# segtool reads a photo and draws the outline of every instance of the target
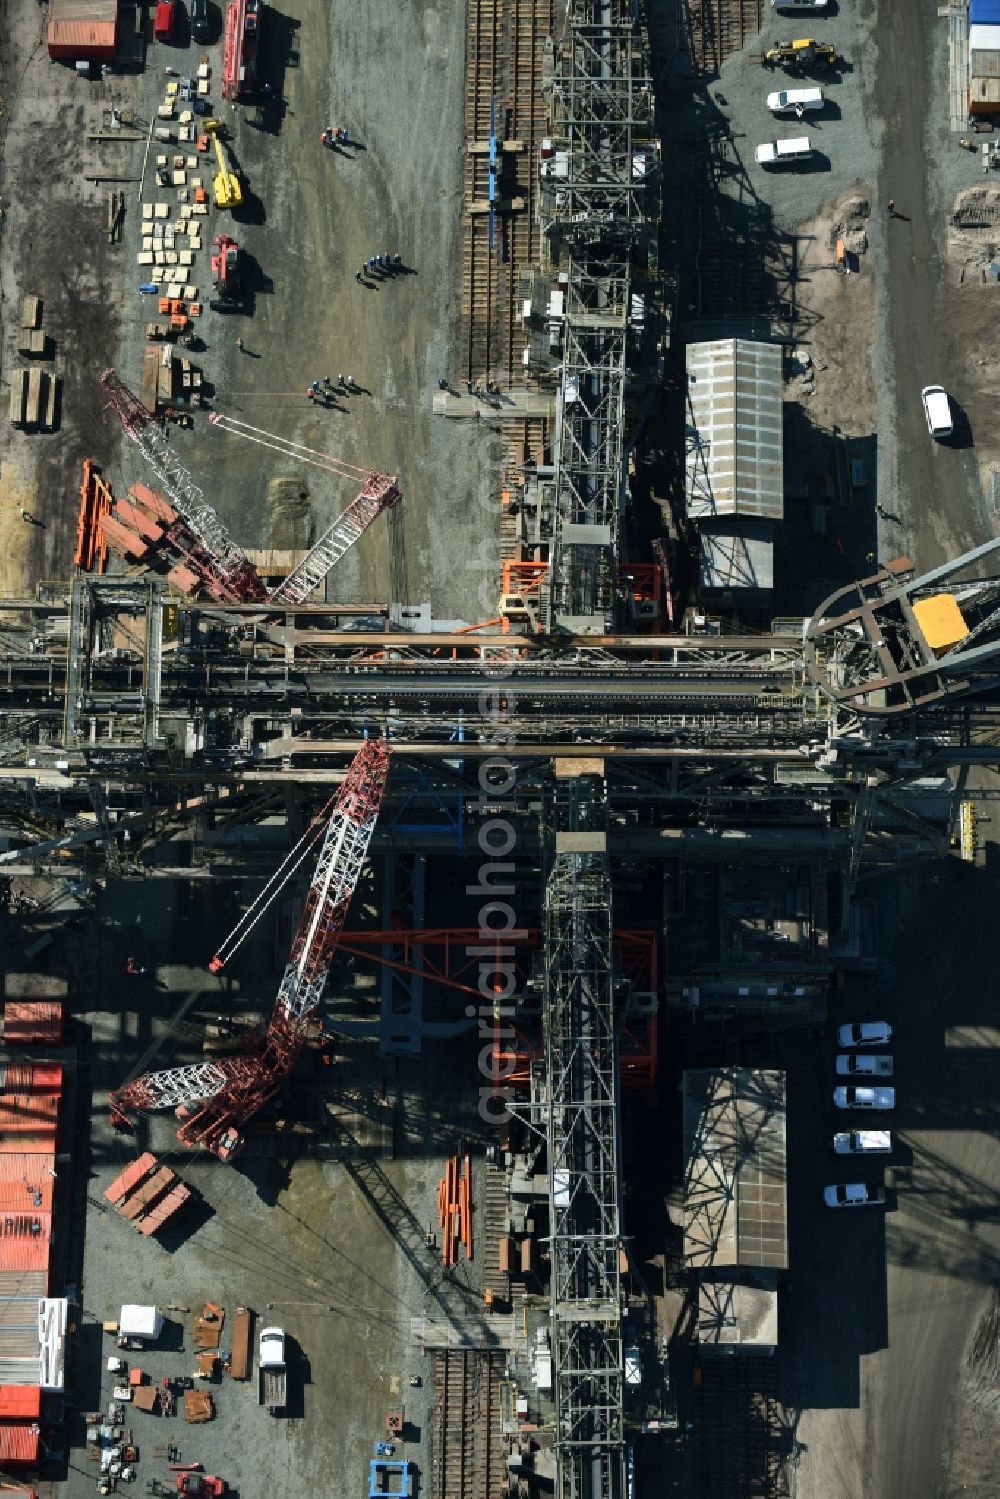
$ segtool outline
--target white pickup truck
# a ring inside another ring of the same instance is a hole
[[[835,1133],[833,1137],[833,1147],[836,1152],[842,1154],[857,1154],[890,1153],[892,1149],[891,1131],[872,1131],[852,1131]]]
[[[893,1059],[891,1055],[866,1053],[848,1053],[838,1055],[836,1061],[836,1072],[838,1076],[850,1076],[864,1078],[885,1078],[893,1076]]]
[[[285,1335],[283,1329],[276,1327],[267,1327],[260,1330],[258,1353],[258,1403],[272,1413],[285,1408],[287,1395],[287,1384],[285,1354]]]

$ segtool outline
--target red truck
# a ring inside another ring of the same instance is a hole
[[[173,39],[176,17],[176,0],[160,0],[155,9],[154,20],[154,36],[157,41],[169,42]]]

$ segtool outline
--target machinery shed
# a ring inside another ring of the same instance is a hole
[[[768,593],[774,586],[774,554],[773,523],[766,520],[737,518],[731,521],[705,521],[699,528],[699,586],[701,594],[738,596],[750,602],[764,602],[749,597]]]
[[[700,1276],[697,1333],[701,1354],[727,1354],[740,1353],[747,1356],[770,1356],[778,1344],[778,1302],[777,1275],[775,1271],[763,1270],[744,1274],[738,1279],[715,1279],[707,1275]]]
[[[783,517],[782,400],[782,349],[777,345],[737,339],[692,344],[687,348],[686,471],[687,512],[694,520],[716,516],[752,516],[778,520]]]
[[[116,55],[119,14],[119,0],[50,0],[47,30],[47,47],[50,58],[69,61],[112,62]]]
[[[785,1269],[788,1263],[786,1194],[785,1075],[782,1071],[733,1068],[687,1070],[683,1075],[683,1119],[685,1174],[684,1253],[689,1263],[699,1269],[738,1267]]]

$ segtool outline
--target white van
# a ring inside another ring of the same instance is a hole
[[[813,153],[809,137],[801,137],[760,144],[755,149],[755,159],[758,165],[768,167],[810,159]]]
[[[926,423],[931,436],[938,439],[952,435],[954,428],[954,424],[948,396],[942,386],[928,386],[923,389],[921,394]]]
[[[828,4],[828,0],[771,0],[772,8],[778,12],[796,13],[817,12],[821,10],[825,10]]]
[[[817,87],[809,88],[782,90],[767,95],[767,106],[773,115],[784,115],[793,114],[799,117],[807,113],[819,112],[824,108],[825,98],[822,88]]]

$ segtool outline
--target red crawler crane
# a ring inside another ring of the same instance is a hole
[[[177,1135],[182,1144],[208,1148],[222,1160],[232,1159],[242,1144],[241,1131],[247,1120],[271,1098],[291,1070],[305,1042],[309,1018],[318,1005],[385,792],[390,752],[385,739],[366,741],[354,759],[333,804],[306,902],[268,1027],[257,1049],[249,1054],[146,1074],[124,1085],[111,1097],[111,1118],[116,1125],[129,1127],[132,1112],[173,1107],[182,1123]],[[210,966],[217,972],[224,959],[217,955]]]

